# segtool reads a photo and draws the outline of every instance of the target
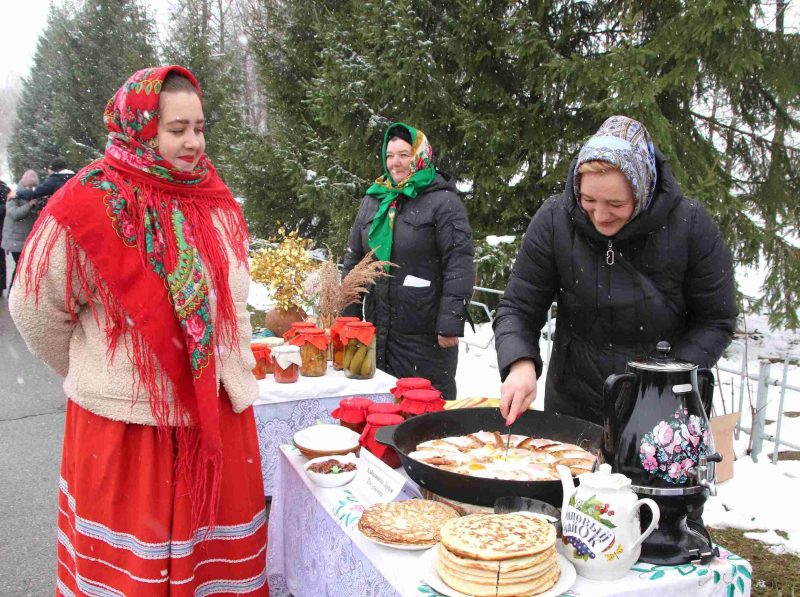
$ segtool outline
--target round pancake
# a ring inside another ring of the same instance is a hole
[[[554,551],[551,557],[530,568],[526,569],[500,573],[500,580],[501,584],[531,582],[537,579],[557,565],[557,556]],[[441,565],[456,577],[481,584],[490,584],[494,585],[497,581],[498,574],[496,569],[499,562],[492,562],[496,566],[494,571],[475,569],[465,569],[451,565],[449,561],[443,558],[439,558],[437,565]]]
[[[366,509],[359,520],[358,527],[363,534],[379,541],[401,545],[434,545],[438,542],[440,528],[448,520],[459,517],[459,513],[453,508],[438,501],[413,499],[404,501],[377,504]]]
[[[464,558],[456,555],[451,552],[441,543],[439,544],[438,555],[439,559],[443,560],[452,568],[467,570],[472,572],[480,570],[496,575],[499,563],[501,573],[510,573],[515,571],[524,570],[534,567],[553,558],[555,553],[555,546],[545,550],[538,554],[531,556],[526,556],[497,561],[484,561],[471,558]]]
[[[452,574],[447,568],[437,561],[437,572],[442,580],[449,586],[458,591],[474,597],[508,597],[529,596],[544,592],[556,584],[560,576],[560,568],[556,563],[553,569],[545,573],[535,580],[531,582],[505,584],[501,581],[499,586],[494,582],[487,584],[475,583]]]
[[[456,519],[448,520],[441,529],[441,541],[450,552],[461,557],[495,561],[535,555],[553,546],[556,539],[556,531],[552,524],[540,519],[511,514],[489,514],[485,515],[471,515]]]

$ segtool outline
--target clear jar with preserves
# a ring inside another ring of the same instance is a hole
[[[273,365],[273,370],[274,378],[277,383],[294,383],[298,381],[300,368],[302,363],[299,346],[290,345],[282,345],[274,347],[271,351],[271,357]]]
[[[338,371],[343,369],[343,359],[345,346],[341,338],[341,333],[347,324],[360,321],[358,317],[350,317],[344,316],[336,318],[330,329],[331,353],[331,360],[334,369]]]
[[[376,334],[375,326],[368,322],[359,321],[348,323],[340,334],[344,344],[343,369],[346,377],[353,379],[369,379],[374,376],[376,368]]]
[[[317,328],[302,328],[295,337],[290,340],[290,344],[299,346],[302,363],[300,370],[300,374],[305,377],[317,377],[324,376],[327,368],[328,340],[325,331]]]
[[[268,337],[260,341],[260,344],[266,345],[267,357],[267,367],[266,371],[269,375],[273,373],[273,367],[271,357],[271,353],[272,349],[285,343],[283,339],[278,337]]]

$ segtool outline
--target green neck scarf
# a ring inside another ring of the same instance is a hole
[[[384,175],[378,178],[366,193],[377,197],[380,203],[368,235],[368,244],[378,260],[389,261],[391,257],[393,236],[394,219],[398,203],[405,198],[415,198],[418,192],[432,183],[437,172],[432,162],[432,150],[424,133],[401,122],[390,125],[385,133],[382,152]],[[390,131],[397,126],[405,128],[410,134],[412,142],[411,174],[395,185],[386,165],[386,151]]]

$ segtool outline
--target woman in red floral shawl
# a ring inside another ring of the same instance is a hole
[[[104,157],[85,167],[52,198],[30,235],[20,261],[20,276],[10,300],[10,312],[32,352],[65,377],[64,387],[68,397],[59,491],[57,594],[183,595],[212,594],[266,595],[266,523],[258,445],[252,408],[258,390],[251,371],[255,364],[249,346],[251,330],[245,306],[248,292],[247,231],[240,209],[205,155],[204,122],[200,89],[192,73],[178,66],[138,70],[111,98],[103,117],[110,134]]]

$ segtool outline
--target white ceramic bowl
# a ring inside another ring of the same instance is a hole
[[[311,426],[295,433],[293,437],[293,443],[306,458],[314,458],[324,456],[335,456],[357,451],[359,447],[359,434],[343,426],[331,424],[322,424]]]
[[[304,469],[309,478],[318,486],[326,488],[338,487],[346,484],[353,480],[358,471],[358,462],[356,457],[353,453],[349,453],[343,456],[324,456],[310,460],[304,465]],[[335,460],[341,463],[351,463],[356,465],[356,469],[352,471],[326,474],[314,472],[309,469],[312,464],[326,461],[331,459]]]

